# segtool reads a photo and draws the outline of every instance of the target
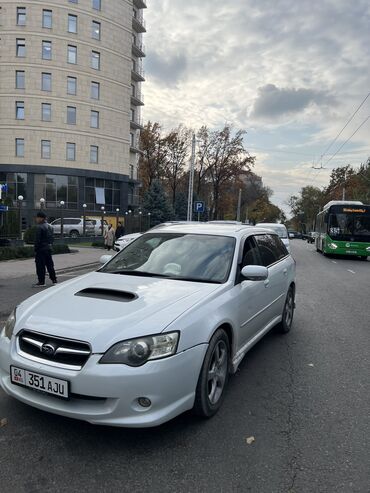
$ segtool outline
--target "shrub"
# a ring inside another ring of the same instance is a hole
[[[94,247],[98,247],[103,248],[104,246],[104,240],[96,240],[92,242],[91,246]]]
[[[34,244],[35,240],[36,230],[36,226],[33,226],[29,228],[24,232],[24,242],[27,244]]]
[[[24,247],[6,247],[0,248],[0,261],[31,258],[34,256],[34,251],[33,247],[26,246]],[[53,254],[57,254],[70,253],[70,249],[69,249],[68,245],[61,244],[52,246]]]

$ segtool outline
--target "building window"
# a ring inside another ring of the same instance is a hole
[[[101,0],[92,0],[92,8],[96,10],[101,10]]]
[[[44,41],[46,40],[42,41],[42,59],[49,60],[53,59],[52,58],[52,42],[50,41]]]
[[[16,101],[15,106],[16,104],[16,119],[20,120],[24,120],[25,116],[25,114],[24,101]]]
[[[14,202],[16,201],[18,196],[22,195],[26,201],[27,199],[27,173],[10,173],[0,172],[0,183],[7,183],[8,187],[7,194],[7,199],[11,199]],[[16,204],[14,203],[13,206]]]
[[[52,89],[52,77],[51,73],[42,73],[42,80],[41,87],[43,91],[51,91]]]
[[[132,164],[130,164],[130,179],[133,180],[134,178],[134,165]]]
[[[110,180],[106,180],[98,178],[85,178],[85,191],[84,198],[89,210],[93,211],[101,211],[101,206],[104,205],[107,210],[113,210],[120,207],[121,201],[121,197],[120,190],[121,186],[120,182]],[[100,201],[102,194],[105,200],[105,204],[102,204]]]
[[[92,81],[91,84],[91,98],[94,99],[99,100],[100,98],[100,83]]]
[[[77,62],[77,47],[72,45],[68,45],[67,54],[67,62],[72,64],[76,64]]]
[[[52,27],[52,12],[53,11],[44,9],[43,11],[42,18],[42,27],[45,28],[51,29]]]
[[[101,25],[100,23],[96,21],[92,21],[92,38],[98,40],[102,39],[101,38]]]
[[[25,71],[16,71],[16,89],[25,89]]]
[[[24,7],[17,7],[17,25],[21,26],[25,26],[26,24],[26,8]]]
[[[17,38],[16,41],[16,56],[19,57],[25,57],[26,55],[26,43],[25,39]]]
[[[99,149],[98,146],[96,146],[92,145],[91,147],[90,145],[90,162],[94,164],[98,164],[99,153]]]
[[[48,207],[53,208],[57,207],[60,203],[60,201],[64,201],[67,209],[77,209],[78,199],[78,177],[76,176],[57,175],[47,174],[34,174],[34,201],[38,206],[40,197],[45,197]]]
[[[75,161],[76,157],[76,144],[74,143],[67,143],[66,148],[66,159],[71,161]]]
[[[75,144],[71,142],[67,142],[67,161],[75,161],[76,159],[76,144]]]
[[[77,78],[75,77],[67,77],[67,94],[72,95],[76,95],[77,91]]]
[[[131,111],[131,122],[135,122],[136,121],[135,116],[135,110],[133,109],[129,110]]]
[[[75,15],[68,14],[68,32],[71,33],[77,33],[77,16]]]
[[[68,106],[67,107],[67,124],[76,124],[76,107]]]
[[[24,157],[24,139],[22,138],[18,138],[16,139],[15,140],[15,147],[16,157]]]
[[[91,56],[91,68],[95,69],[96,70],[100,70],[100,53],[95,51],[92,51]]]
[[[50,103],[42,103],[42,121],[50,122],[51,120],[51,108],[52,108]]]
[[[92,110],[91,112],[90,125],[93,128],[99,128],[99,112],[97,111]]]
[[[41,143],[41,158],[46,159],[50,159],[51,157],[51,141],[49,140],[42,140]]]
[[[77,4],[78,2],[78,0],[69,0],[69,3],[73,3]]]

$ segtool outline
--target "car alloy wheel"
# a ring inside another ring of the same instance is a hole
[[[224,329],[220,328],[214,334],[209,344],[200,374],[197,386],[193,412],[201,416],[209,418],[217,412],[222,403],[225,389],[227,384],[229,373],[230,345],[228,337]]]
[[[282,320],[278,327],[282,333],[287,333],[291,330],[294,313],[295,304],[294,297],[294,292],[292,286],[288,291],[287,295],[282,316]]]
[[[213,351],[208,370],[208,398],[211,404],[214,405],[218,402],[223,392],[224,387],[228,370],[228,356],[227,358],[228,349],[224,341],[220,340],[216,345]]]

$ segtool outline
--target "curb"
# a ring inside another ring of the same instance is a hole
[[[82,264],[75,266],[68,267],[56,270],[56,275],[61,274],[83,270],[90,268],[93,269],[99,266],[101,264],[98,262],[91,262],[93,263]]]

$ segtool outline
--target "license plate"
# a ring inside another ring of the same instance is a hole
[[[16,367],[11,366],[11,381],[13,384],[29,388],[65,399],[69,399],[69,382],[64,380],[58,379]]]

